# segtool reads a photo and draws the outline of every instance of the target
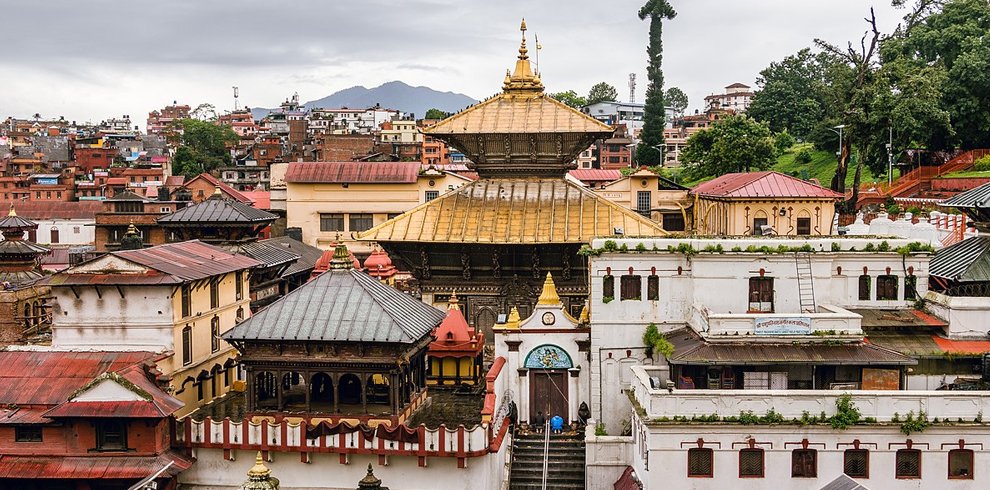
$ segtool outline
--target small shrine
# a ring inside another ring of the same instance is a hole
[[[0,281],[6,286],[16,286],[41,278],[42,274],[37,270],[40,256],[49,252],[48,248],[36,244],[24,239],[25,232],[37,230],[38,224],[17,216],[15,209],[12,206],[7,216],[0,220],[0,231],[5,239],[0,242]]]
[[[40,256],[48,253],[49,249],[24,239],[25,233],[37,230],[38,224],[18,216],[12,206],[8,215],[0,220],[0,231],[5,239],[0,242],[0,291],[0,345],[23,342],[35,343],[50,341],[51,327],[51,315],[48,304],[50,297],[50,287],[37,282],[43,276],[39,269]]]
[[[247,471],[248,479],[240,488],[242,490],[279,490],[280,486],[279,480],[271,475],[271,471],[264,463],[260,450],[257,454],[254,466]]]
[[[356,258],[352,252],[343,247],[346,254],[340,257],[336,257],[336,263],[334,262],[337,251],[339,242],[331,242],[329,250],[325,250],[314,266],[310,280],[312,280],[323,273],[333,268],[352,268],[356,270],[363,270],[360,261]]]
[[[434,333],[435,340],[430,344],[428,351],[430,372],[426,382],[430,385],[455,386],[464,384],[476,385],[480,382],[483,375],[484,334],[469,326],[462,312],[455,292],[450,297],[446,317]]]
[[[327,270],[315,278],[231,329],[222,336],[241,352],[241,362],[247,372],[247,412],[295,412],[346,415],[351,421],[400,423],[425,400],[427,371],[426,356],[433,332],[445,318],[444,313],[392,288],[354,268],[346,247],[338,244]]]
[[[364,262],[364,268],[370,276],[374,277],[390,285],[395,285],[395,277],[398,272],[397,268],[393,265],[392,260],[384,250],[376,246],[370,255]]]
[[[520,422],[531,422],[540,415],[548,419],[557,414],[570,423],[581,423],[583,418],[579,414],[580,404],[590,400],[590,331],[587,310],[582,311],[579,320],[571,316],[561,301],[552,276],[548,272],[533,312],[528,318],[521,319],[517,309],[513,308],[505,321],[494,326],[496,355],[505,358],[510,387],[516,392]]]

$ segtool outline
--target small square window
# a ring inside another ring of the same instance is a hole
[[[921,451],[916,449],[901,449],[896,452],[895,461],[895,476],[899,479],[916,479],[921,478]]]
[[[974,451],[966,449],[954,449],[949,451],[948,458],[948,466],[949,464],[948,475],[949,479],[974,479]]]
[[[106,451],[122,451],[127,449],[127,440],[126,427],[123,421],[102,421],[97,423],[96,427],[97,437],[97,450]]]
[[[797,449],[792,452],[792,478],[817,478],[817,450],[811,449]]]
[[[805,217],[803,218],[797,218],[796,222],[797,226],[796,235],[811,235],[811,218]]]
[[[739,478],[764,478],[764,450],[757,448],[748,448],[739,450]]]
[[[38,425],[33,425],[29,426],[15,426],[15,442],[43,442],[43,433],[42,426]]]
[[[848,449],[844,451],[844,473],[849,476],[855,478],[869,478],[869,451],[864,449]]]
[[[713,450],[708,448],[692,448],[688,450],[688,477],[710,478],[713,477]]]
[[[642,295],[641,291],[642,285],[641,276],[637,275],[624,275],[620,277],[621,300],[642,300]]]

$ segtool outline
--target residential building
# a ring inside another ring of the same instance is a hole
[[[15,351],[0,351],[0,483],[0,487],[27,490],[58,488],[80,490],[96,488],[126,488],[147,480],[161,488],[176,488],[176,475],[192,466],[196,460],[171,448],[171,415],[182,407],[182,402],[168,394],[158,382],[154,363],[158,355],[151,352],[117,352]]]
[[[691,189],[691,196],[696,199],[694,207],[694,221],[697,233],[703,235],[834,235],[835,203],[844,199],[843,195],[813,183],[773,171],[725,174]]]
[[[214,195],[217,189],[227,198],[232,199],[247,204],[251,204],[251,200],[242,193],[208,173],[202,173],[195,177],[184,182],[183,186],[189,193],[193,202],[201,202],[209,198]]]
[[[72,246],[93,244],[95,240],[95,215],[104,209],[104,205],[98,202],[84,201],[62,202],[55,205],[46,202],[28,201],[0,201],[0,210],[15,208],[18,215],[36,223],[37,229],[28,231],[29,238],[35,243],[46,246],[53,245],[65,245]]]
[[[423,149],[424,136],[420,131],[414,120],[395,119],[383,123],[376,139],[381,151],[386,152],[394,161],[421,161],[423,157]]]
[[[734,83],[725,87],[725,92],[721,94],[712,94],[705,97],[706,108],[713,109],[729,110],[736,113],[742,113],[746,111],[751,103],[754,93],[749,86],[741,83]]]
[[[597,143],[599,148],[599,158],[600,168],[605,169],[619,169],[632,167],[634,146],[632,138],[626,134],[626,127],[623,123],[617,126],[615,136],[602,140]]]
[[[613,126],[624,124],[628,129],[631,136],[636,134],[643,129],[645,109],[645,104],[632,102],[604,101],[584,106],[581,110],[586,114],[606,124]],[[676,115],[676,111],[671,107],[665,107],[665,120],[669,125]]]
[[[605,198],[662,224],[664,230],[670,232],[685,232],[693,229],[693,203],[689,193],[689,189],[657,174],[647,168],[640,168],[636,172],[593,189],[596,193]]]
[[[587,187],[593,190],[601,188],[604,185],[622,178],[622,173],[618,170],[614,169],[610,170],[605,169],[585,168],[580,168],[568,171],[568,178],[572,178]]]
[[[404,212],[435,199],[470,182],[467,178],[448,172],[441,172],[434,169],[422,170],[420,162],[307,162],[284,164],[285,172],[287,228],[301,228],[304,243],[325,249],[331,241],[341,240],[360,255],[371,253],[371,244],[355,242],[353,236]]]
[[[237,364],[234,349],[220,338],[222,334],[250,315],[248,274],[261,263],[248,257],[229,253],[219,248],[197,241],[161,245],[144,249],[112,252],[49,277],[48,283],[57,302],[53,309],[52,346],[61,349],[98,349],[111,346],[120,351],[138,350],[166,353],[157,363],[174,394],[185,406],[175,413],[181,416],[228,392],[238,377],[235,369]]]
[[[157,224],[158,219],[179,209],[186,202],[150,200],[128,191],[124,191],[102,202],[103,210],[95,213],[94,236],[94,244],[97,251],[101,252],[118,250],[125,235],[130,227],[134,227],[146,246],[166,244],[167,238],[163,229]]]
[[[217,120],[217,124],[229,126],[236,134],[242,138],[253,138],[260,130],[260,126],[256,123],[250,110],[246,108],[229,113],[220,115]]]

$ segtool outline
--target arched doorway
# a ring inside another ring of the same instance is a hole
[[[360,379],[356,375],[348,373],[342,376],[339,381],[339,402],[342,404],[361,404],[361,398],[362,388]]]
[[[298,410],[306,410],[306,391],[307,389],[305,377],[297,372],[290,372],[283,375],[281,388],[283,389],[282,401],[282,405],[281,409]]]
[[[553,344],[544,344],[533,349],[526,355],[524,367],[528,369],[530,389],[529,393],[530,421],[535,420],[540,413],[547,419],[555,415],[561,416],[566,422],[570,422],[568,383],[568,370],[574,366],[569,354],[563,349]]]
[[[311,402],[313,411],[331,411],[334,397],[334,388],[332,378],[327,374],[323,372],[314,374],[311,380]]]
[[[494,341],[494,337],[493,328],[497,320],[497,314],[494,309],[487,307],[479,307],[476,315],[474,324],[476,328],[480,329],[484,334],[486,342],[490,343]]]
[[[373,374],[368,377],[366,389],[367,405],[382,405],[390,407],[390,389],[388,376],[383,374]]]
[[[270,372],[260,372],[255,375],[255,390],[258,408],[264,408],[275,409],[277,404],[277,391],[278,387],[276,378],[274,374]]]

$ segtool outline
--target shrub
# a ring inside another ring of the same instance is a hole
[[[990,171],[990,155],[986,155],[978,159],[974,162],[974,169],[977,171]]]
[[[606,436],[608,435],[606,429],[606,427],[604,423],[599,423],[595,425],[595,435],[598,436]]]
[[[841,251],[841,247],[840,243],[836,242],[832,242],[831,245],[831,251],[836,252]]]
[[[806,147],[798,152],[795,156],[795,162],[802,164],[807,164],[811,163],[812,159],[812,154]]]
[[[618,248],[617,243],[613,240],[606,240],[604,243],[602,248],[604,252],[614,252],[618,250]]]
[[[900,427],[901,432],[907,435],[915,432],[919,433],[924,431],[929,425],[928,419],[926,414],[924,411],[920,411],[916,419],[914,416],[913,410],[907,414],[907,415],[905,420]]]
[[[635,248],[636,251],[639,252],[646,252],[647,250],[646,246],[642,243],[639,243]]]
[[[774,136],[774,144],[778,154],[782,154],[792,147],[795,143],[794,137],[784,130]]]
[[[861,417],[860,411],[856,407],[852,400],[851,394],[842,394],[836,401],[836,413],[828,420],[833,429],[839,430],[843,430],[859,422]]]
[[[742,411],[738,418],[738,422],[743,425],[754,425],[760,423],[760,418],[751,411]]]
[[[658,353],[665,357],[671,356],[674,352],[674,347],[659,331],[655,323],[650,323],[643,334],[643,341],[646,346],[648,356],[652,357],[653,353]]]

